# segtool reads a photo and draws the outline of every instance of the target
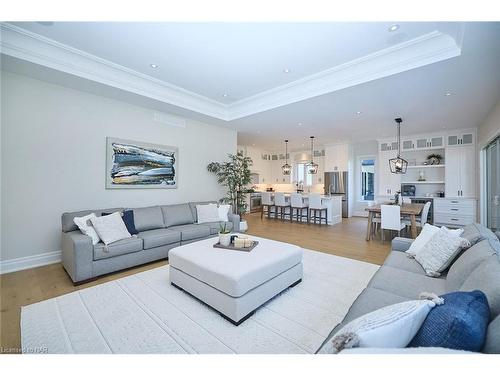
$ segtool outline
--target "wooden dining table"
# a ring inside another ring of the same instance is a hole
[[[425,204],[417,203],[404,203],[400,206],[401,208],[401,216],[409,216],[411,223],[411,235],[414,240],[417,235],[416,216],[420,215]],[[371,237],[371,233],[372,221],[376,214],[381,214],[381,205],[395,205],[391,202],[386,202],[388,203],[379,204],[367,207],[365,210],[368,211],[368,222],[366,238],[367,241],[370,241]]]

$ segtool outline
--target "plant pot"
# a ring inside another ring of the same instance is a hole
[[[239,231],[242,232],[246,232],[248,229],[248,224],[246,220],[242,220],[244,221],[240,221]]]
[[[219,233],[219,243],[223,246],[229,246],[231,241],[231,233]]]

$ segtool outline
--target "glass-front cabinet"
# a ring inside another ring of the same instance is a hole
[[[447,146],[455,146],[466,145],[470,145],[474,144],[474,134],[471,132],[463,132],[465,133],[452,134],[448,135],[447,138]]]
[[[444,147],[444,136],[436,136],[434,137],[425,137],[412,139],[408,139],[402,140],[402,151],[419,150],[431,149],[442,148]]]

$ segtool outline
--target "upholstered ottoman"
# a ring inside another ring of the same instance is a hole
[[[284,290],[299,283],[302,279],[303,272],[302,263],[302,249],[297,246],[281,242],[255,237],[251,238],[260,242],[252,251],[248,252],[213,248],[213,244],[218,240],[213,238],[177,247],[169,252],[170,274],[170,280],[171,284],[181,289],[215,309],[234,324],[238,325],[249,317],[258,307]]]

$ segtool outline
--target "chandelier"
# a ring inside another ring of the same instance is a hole
[[[314,155],[313,145],[314,137],[315,136],[312,136],[310,137],[311,141],[311,158],[310,162],[306,164],[306,169],[308,174],[316,174],[318,170],[318,164],[314,163],[313,159]]]
[[[401,143],[400,128],[402,120],[401,118],[396,118],[395,120],[397,124],[397,137],[398,149],[396,158],[393,158],[389,159],[389,164],[391,173],[400,174],[405,174],[407,169],[408,163],[405,159],[401,158],[400,153],[401,147],[400,145]]]
[[[288,140],[285,140],[285,164],[281,167],[283,175],[290,175],[291,173],[291,167],[288,163],[288,153],[287,148]]]

